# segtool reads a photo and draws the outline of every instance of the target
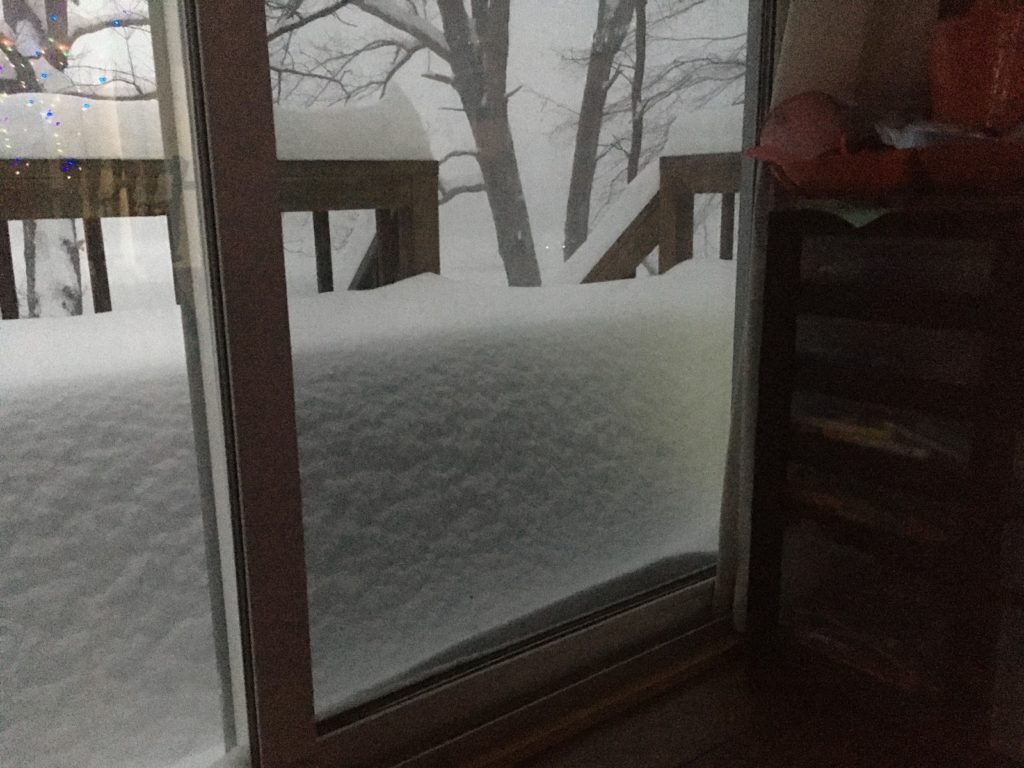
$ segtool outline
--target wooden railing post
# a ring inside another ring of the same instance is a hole
[[[9,235],[8,222],[0,218],[0,319],[19,319],[19,310],[13,265],[13,254]]]
[[[101,220],[97,218],[86,218],[84,223],[86,250],[92,289],[94,312],[99,313],[111,312],[112,308],[108,274],[102,230]]]
[[[378,249],[377,254],[377,286],[387,285],[396,282],[401,260],[400,242],[401,238],[401,231],[398,211],[391,209],[376,209],[376,218]]]
[[[661,191],[661,236],[659,246],[659,274],[663,274],[676,265],[693,257],[693,242],[695,209],[693,193],[674,187],[667,187],[663,185]]]
[[[732,260],[734,251],[734,232],[736,216],[735,208],[736,198],[736,193],[722,193],[721,212],[720,249],[720,258],[724,260]]]
[[[313,211],[314,244],[316,263],[317,287],[319,293],[332,292],[334,288],[334,284],[332,260],[332,250],[330,234],[329,215],[327,211]]]

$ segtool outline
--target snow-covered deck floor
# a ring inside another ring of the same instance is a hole
[[[728,424],[734,283],[733,264],[711,260],[686,263],[665,277],[601,285],[515,290],[463,285],[426,275],[378,291],[293,300],[292,326],[311,603],[316,701],[320,713],[364,701],[374,693],[517,638],[552,620],[565,619],[713,556]],[[163,766],[217,744],[219,719],[180,327],[173,311],[6,323],[0,329],[0,431],[4,435],[0,503],[0,594],[5,596],[0,763],[34,768],[57,765],[109,768]]]

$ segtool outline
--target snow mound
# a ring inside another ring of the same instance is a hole
[[[729,261],[690,261],[658,279],[540,289],[480,288],[426,275],[373,291],[327,294],[293,302],[290,309],[317,710],[321,715],[367,701],[378,694],[519,639],[680,573],[680,568],[713,561],[729,419],[734,271]],[[0,763],[27,767],[132,768],[175,765],[221,744],[197,486],[180,326],[173,311],[6,322],[0,330],[0,428],[7,447],[0,474],[0,590],[5,599],[0,684],[7,693],[0,728]],[[140,333],[135,343],[111,323],[117,320]],[[39,350],[63,361],[41,364]]]
[[[390,85],[384,98],[370,105],[327,110],[275,109],[278,157],[283,160],[433,160],[429,139],[416,108],[397,85]]]
[[[40,159],[64,157],[78,159],[160,159],[164,157],[158,104],[154,101],[123,101],[95,100],[72,95],[36,93],[9,95],[0,102],[0,118],[11,140],[10,146],[0,145],[0,159]],[[432,160],[430,143],[416,109],[400,89],[392,85],[385,97],[372,105],[322,110],[302,110],[275,108],[275,124],[279,159],[287,160]]]
[[[673,122],[664,148],[661,153],[662,156],[671,156],[741,152],[743,141],[742,137],[744,116],[744,105],[729,105],[722,107],[706,107],[699,109],[683,111]]]

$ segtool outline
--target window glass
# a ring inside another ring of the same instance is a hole
[[[225,574],[234,567],[221,551],[223,500],[223,439],[217,431],[218,388],[198,219],[194,177],[189,122],[178,87],[185,79],[178,28],[142,1],[76,3],[4,2],[0,22],[0,416],[0,689],[0,765],[22,768],[180,768],[209,765],[245,735],[235,729],[235,707],[245,707],[233,691],[227,636],[232,607],[225,604]]]
[[[344,712],[715,563],[729,414],[735,275],[733,255],[745,60],[746,3],[737,0],[620,2],[563,0],[354,2],[337,10],[316,1],[266,3],[279,158],[290,163],[282,197],[287,217],[303,210],[375,209],[375,232],[340,257],[351,275],[362,265],[365,280],[311,293],[316,266],[286,254],[308,569],[315,699],[318,716]],[[291,249],[315,252],[316,226],[292,229]]]

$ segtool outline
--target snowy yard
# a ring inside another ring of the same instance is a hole
[[[511,290],[461,284],[426,275],[378,291],[293,299],[291,314],[310,589],[316,704],[320,714],[367,700],[373,695],[663,580],[684,566],[713,562],[728,423],[734,279],[733,263],[698,259],[661,278],[600,285]],[[219,746],[219,714],[180,325],[172,309],[5,323],[0,332],[0,431],[4,436],[0,504],[0,592],[3,596],[1,764],[29,768],[157,768]]]

